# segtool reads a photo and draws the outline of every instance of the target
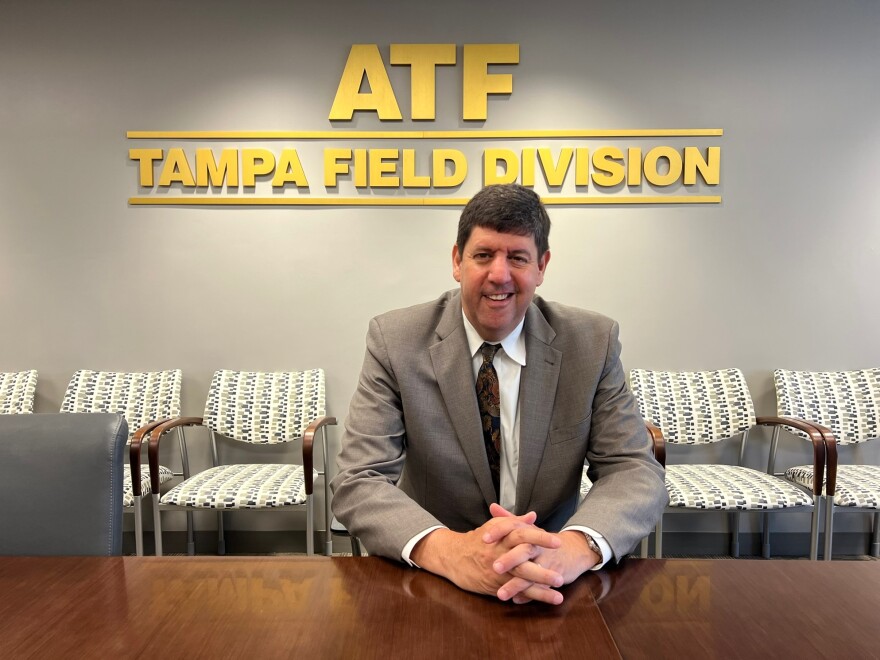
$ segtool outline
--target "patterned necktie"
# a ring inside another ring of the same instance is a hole
[[[476,390],[485,445],[496,496],[500,493],[500,456],[501,444],[500,421],[500,401],[498,376],[492,361],[501,344],[493,344],[483,343],[480,349],[483,357],[483,362],[479,369],[476,382]]]

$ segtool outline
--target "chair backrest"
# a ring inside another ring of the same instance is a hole
[[[634,369],[630,371],[630,384],[643,418],[661,429],[665,442],[683,444],[702,444],[720,441],[746,432],[756,424],[752,399],[742,372],[738,369],[692,372],[677,372]]]
[[[122,551],[123,462],[129,426],[120,414],[69,415],[68,414],[0,415],[0,555],[120,555]]]
[[[148,422],[180,415],[181,370],[173,370],[153,372],[110,372],[86,370],[78,370],[73,376],[67,388],[61,408],[61,413],[118,413],[125,417],[131,434]]]
[[[827,372],[793,371],[778,369],[773,373],[777,399],[777,415],[782,416],[791,416],[818,423],[830,429],[840,445],[860,443],[880,437],[880,368],[853,371]],[[791,428],[791,432],[808,439],[805,433]]]
[[[0,373],[0,414],[29,414],[33,413],[34,400],[38,374],[36,370],[16,372],[6,372]]]
[[[322,368],[305,371],[275,372],[250,372],[223,370],[215,372],[210,386],[203,418],[204,425],[216,433],[239,441],[257,444],[274,444],[300,439],[308,424],[317,417],[325,415],[325,377]]]

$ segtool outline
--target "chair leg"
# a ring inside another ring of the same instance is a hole
[[[186,515],[187,519],[187,553],[190,557],[195,555],[194,532],[194,517],[192,511],[187,511]]]
[[[640,557],[643,559],[647,558],[648,556],[649,543],[650,533],[642,539],[640,546]]]
[[[662,515],[661,518],[658,522],[655,529],[655,551],[654,556],[659,559],[663,557],[662,540]]]
[[[738,510],[729,514],[729,521],[731,537],[730,553],[732,557],[737,558],[739,557],[739,526],[740,514]]]
[[[354,536],[350,536],[352,554],[354,557],[358,557],[362,556],[361,548],[359,540]]]
[[[762,554],[763,558],[768,559],[770,558],[770,530],[771,518],[769,512],[764,512],[762,515]]]
[[[154,528],[155,548],[155,556],[162,556],[162,540],[161,523],[159,507],[159,495],[154,493],[152,496],[152,504]]]
[[[134,496],[134,506],[135,532],[136,554],[138,556],[143,556],[143,530],[142,507],[142,496]]]
[[[833,513],[834,509],[833,496],[824,495],[825,505],[825,532],[824,555],[824,560],[831,561],[832,557],[832,544],[833,522]]]
[[[314,497],[312,496],[307,498],[306,507],[307,520],[306,525],[306,539],[307,555],[312,556],[314,553]]]
[[[810,560],[817,560],[818,549],[819,520],[822,507],[822,497],[814,495],[814,500],[811,527],[810,552]]]
[[[873,557],[880,557],[880,512],[874,513],[873,521],[872,544],[871,543],[870,555]]]
[[[223,512],[222,510],[218,510],[218,529],[217,554],[222,556],[226,554],[224,529]]]

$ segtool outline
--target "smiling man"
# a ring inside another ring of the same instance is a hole
[[[521,185],[488,186],[475,195],[462,212],[452,258],[453,276],[460,286],[432,302],[383,314],[370,321],[364,364],[345,424],[338,474],[332,483],[334,513],[369,551],[440,574],[465,589],[520,603],[536,600],[558,605],[564,598],[557,588],[610,561],[619,561],[654,527],[667,502],[663,469],[654,459],[644,425],[624,380],[617,323],[604,316],[535,297],[549,264],[549,217],[537,194]],[[585,462],[593,485],[582,502],[579,488]]]

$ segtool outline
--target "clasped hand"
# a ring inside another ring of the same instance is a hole
[[[424,538],[414,549],[412,559],[422,567],[444,576],[463,589],[479,593],[495,595],[500,599],[520,604],[534,600],[552,604],[560,604],[564,598],[555,588],[571,582],[600,559],[590,551],[582,534],[577,532],[550,533],[534,525],[537,516],[533,511],[520,516],[513,515],[498,504],[492,504],[489,509],[493,517],[477,529],[463,534],[444,529],[436,530]]]

